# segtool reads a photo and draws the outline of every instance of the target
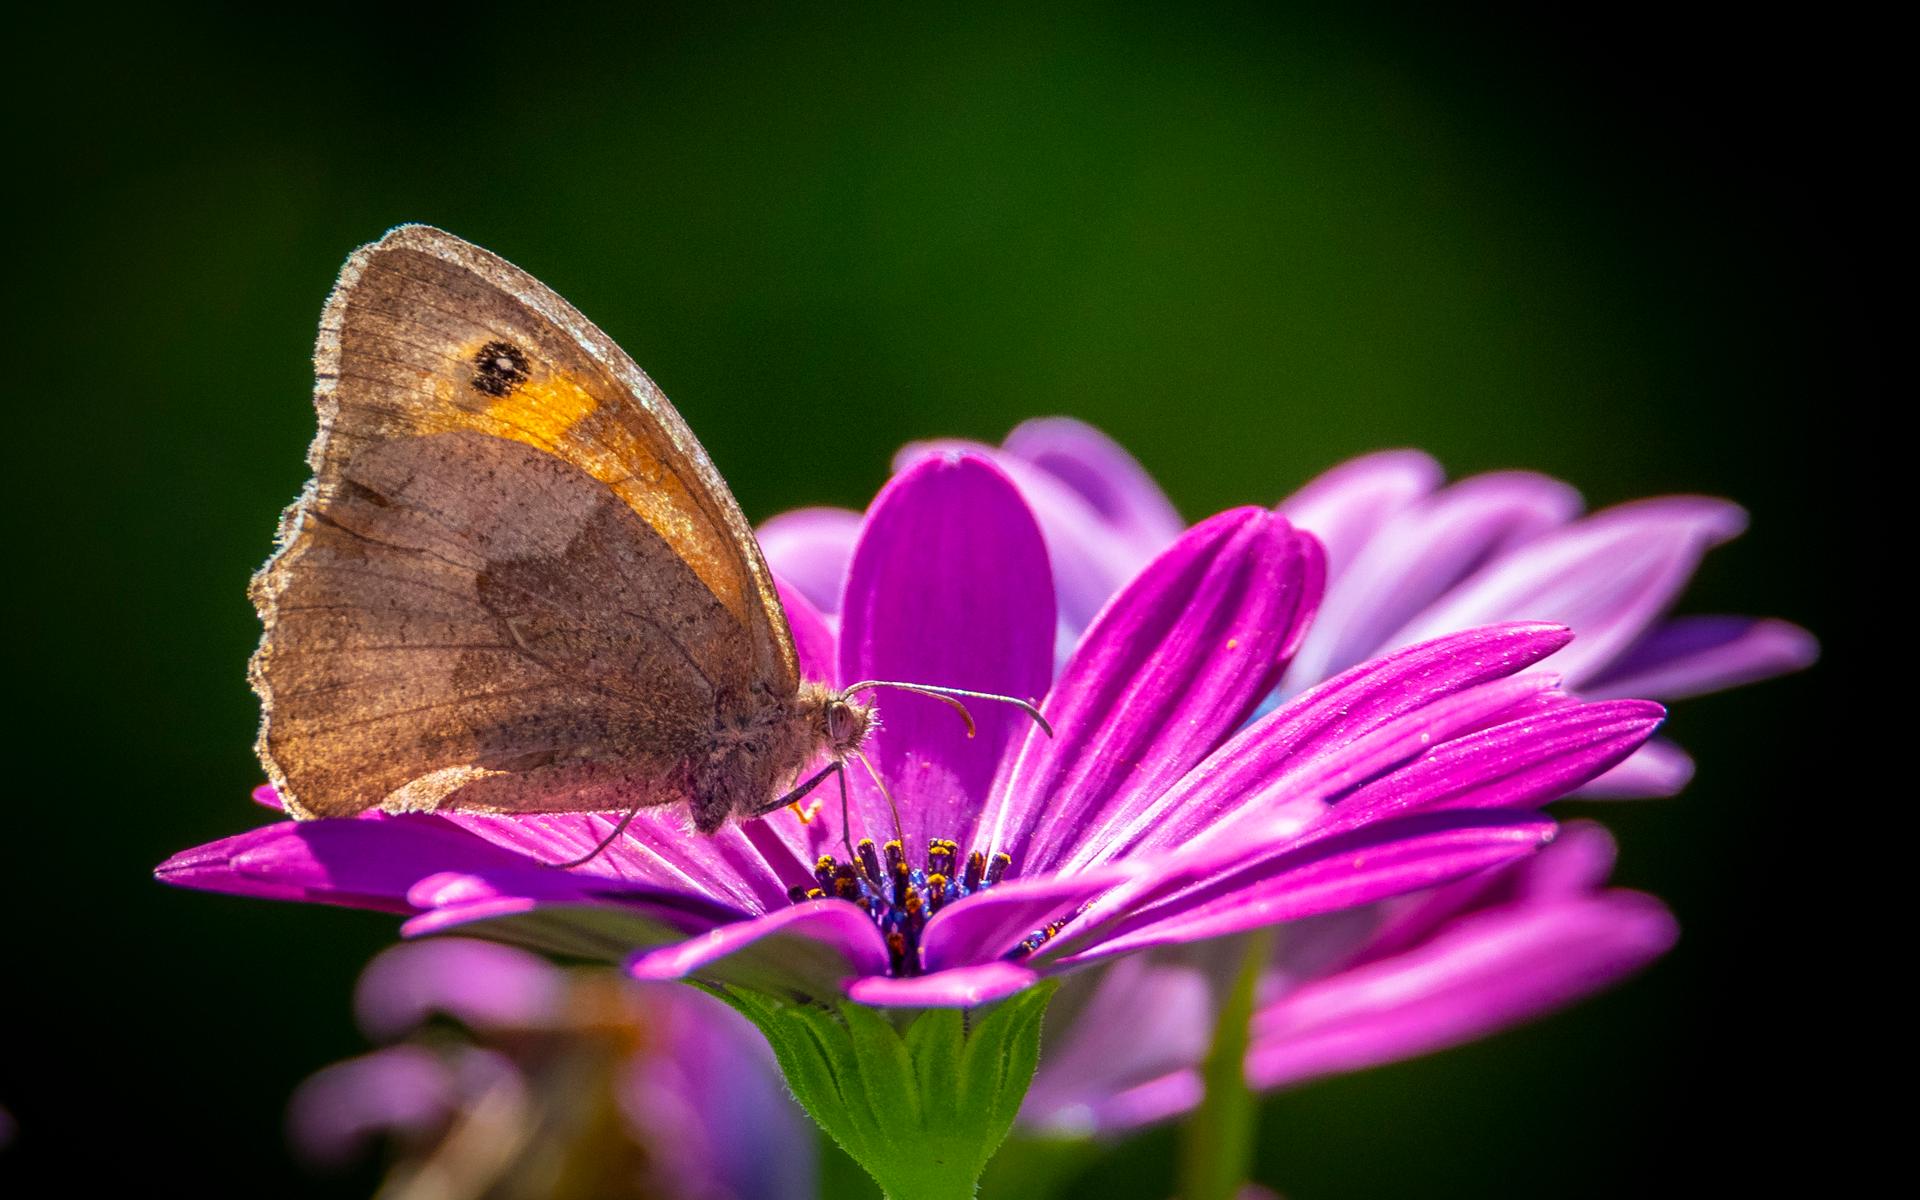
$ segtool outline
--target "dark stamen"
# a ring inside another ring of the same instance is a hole
[[[910,860],[898,838],[877,847],[872,839],[862,839],[845,860],[830,854],[819,855],[811,871],[816,886],[795,885],[787,890],[792,903],[831,897],[855,904],[877,924],[888,947],[890,973],[898,978],[920,974],[920,940],[929,920],[948,905],[1002,881],[1011,869],[1011,857],[1003,852],[990,855],[975,849],[962,857],[958,842],[933,836],[927,840],[923,866]],[[1010,952],[1010,957],[1030,953],[1064,924],[1064,919],[1032,932]]]
[[[833,873],[833,894],[841,899],[854,900],[861,895],[857,874],[851,864],[840,864]]]
[[[934,838],[929,840],[928,859],[928,871],[944,875],[951,874],[958,848],[957,843],[946,839]]]

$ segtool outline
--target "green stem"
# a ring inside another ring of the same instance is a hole
[[[1180,1195],[1183,1200],[1232,1200],[1247,1181],[1251,1171],[1256,1109],[1254,1098],[1245,1080],[1245,1065],[1258,980],[1271,957],[1276,935],[1271,927],[1246,934],[1237,971],[1222,1004],[1208,1056],[1201,1066],[1204,1096],[1181,1130]]]

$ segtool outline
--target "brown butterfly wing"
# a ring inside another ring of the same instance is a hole
[[[349,815],[376,805],[558,811],[665,802],[685,794],[686,774],[709,740],[717,701],[758,692],[787,698],[798,684],[790,634],[750,528],[702,449],[659,391],[610,340],[543,285],[497,258],[439,230],[405,226],[351,257],[323,316],[317,359],[320,430],[309,456],[316,475],[283,522],[281,549],[256,578],[253,593],[266,629],[251,675],[264,703],[260,757],[296,814]]]

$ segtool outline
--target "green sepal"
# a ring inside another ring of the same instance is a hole
[[[975,1196],[983,1169],[1010,1130],[1037,1066],[1042,1017],[1056,984],[1047,980],[986,1008],[967,1009],[882,1010],[845,1000],[832,1004],[804,1003],[738,988],[709,988],[752,1022],[766,1035],[792,1092],[812,1118],[875,1179],[889,1200],[965,1200]]]

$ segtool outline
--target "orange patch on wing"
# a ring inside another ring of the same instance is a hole
[[[543,379],[527,380],[487,406],[485,418],[500,422],[512,430],[507,436],[542,449],[552,450],[573,427],[598,409],[598,401],[574,379],[562,374],[553,374]]]
[[[749,621],[746,582],[734,569],[730,547],[712,530],[691,518],[699,510],[685,483],[662,463],[647,443],[602,407],[588,386],[568,372],[543,369],[476,413],[450,403],[443,410],[458,417],[446,423],[446,430],[467,429],[524,443],[571,462],[605,485],[673,547],[707,587],[745,626]],[[471,357],[477,346],[461,348],[462,357]],[[440,432],[423,426],[418,432]]]

